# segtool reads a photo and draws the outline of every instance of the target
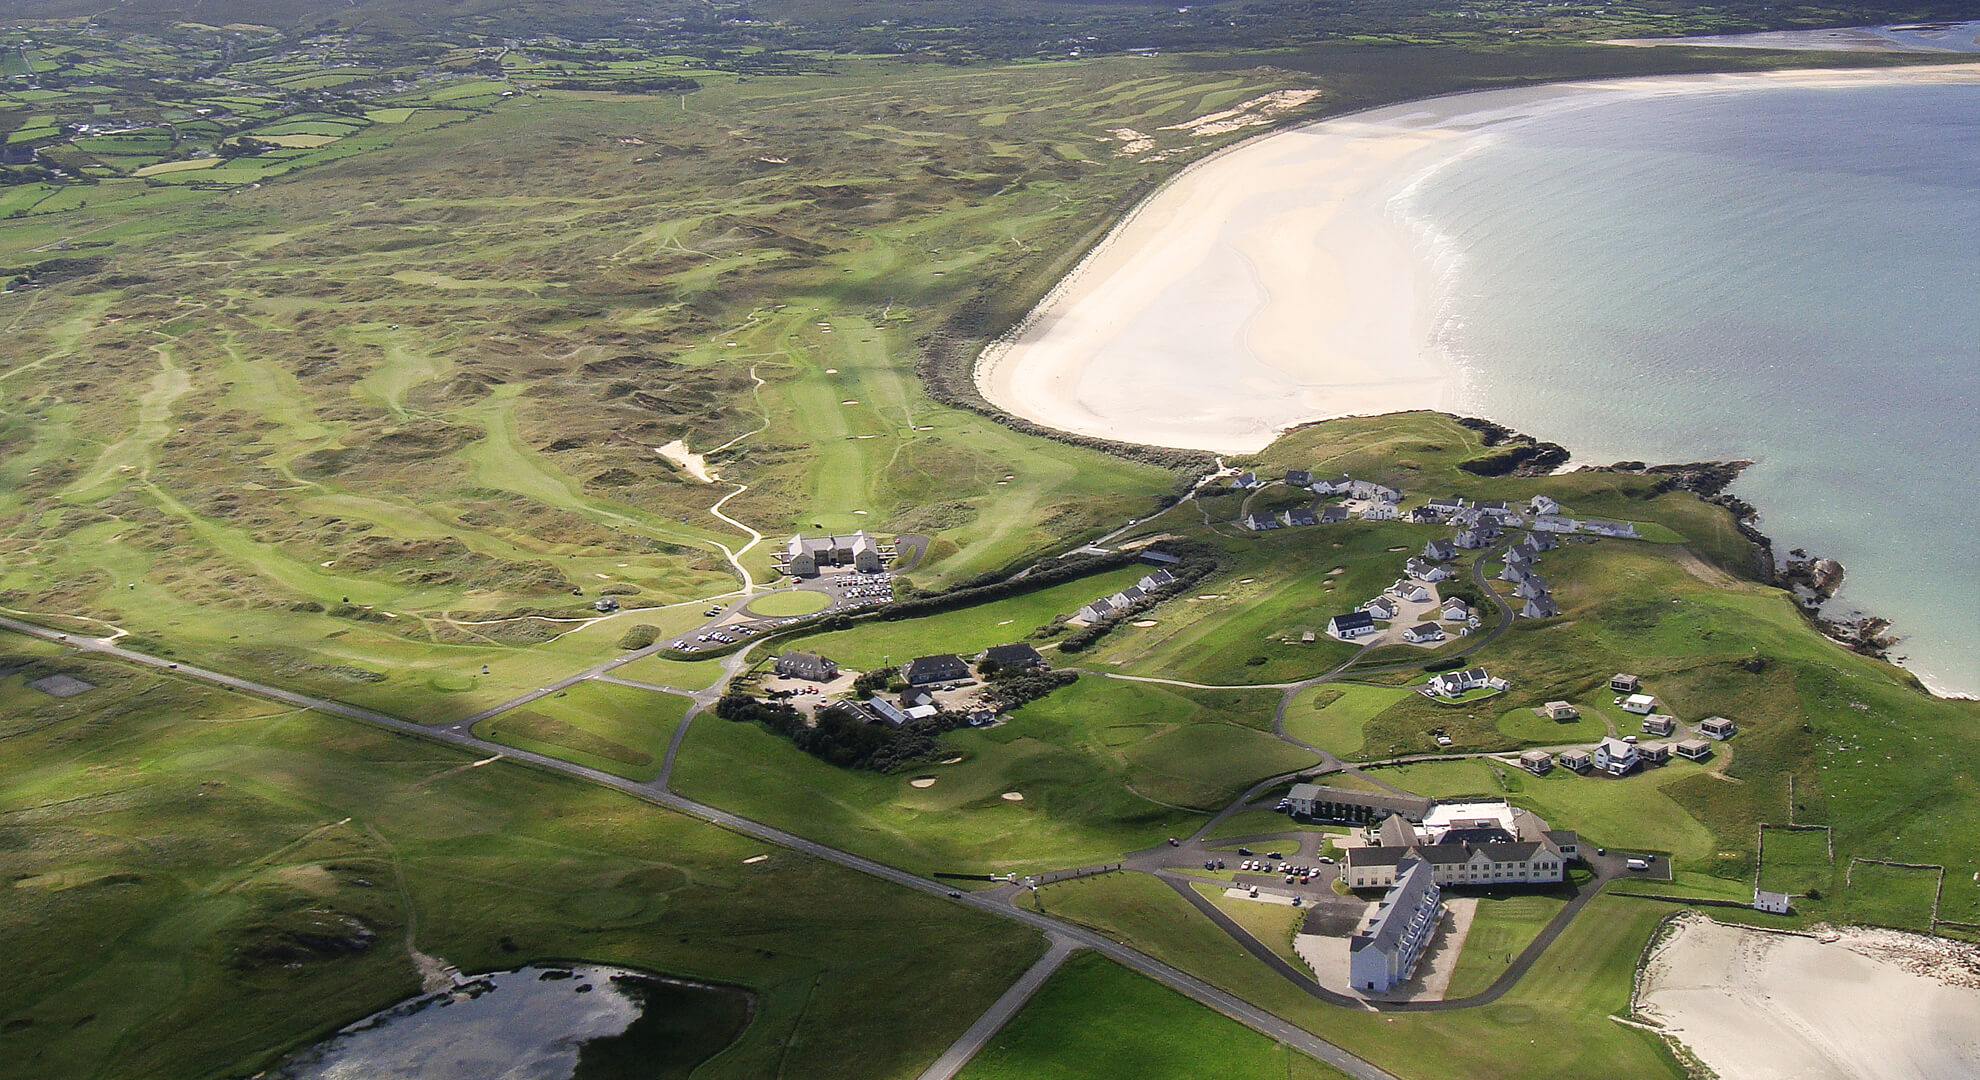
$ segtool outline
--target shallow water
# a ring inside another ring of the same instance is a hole
[[[1980,512],[1980,338],[1973,329],[1980,292],[1980,88],[1955,85],[1870,85],[1840,88],[1768,88],[1620,100],[1596,108],[1550,113],[1498,129],[1487,144],[1425,176],[1390,206],[1430,237],[1444,275],[1437,342],[1463,370],[1462,408],[1570,447],[1580,462],[1757,459],[1733,491],[1758,506],[1776,546],[1840,558],[1849,574],[1838,604],[1893,618],[1908,665],[1938,690],[1980,695],[1980,654],[1967,647],[1980,622],[1966,598],[1980,592],[1980,563],[1968,557]]]
[[[747,995],[737,990],[683,983],[620,968],[580,965],[569,967],[528,967],[479,977],[458,991],[421,996],[366,1018],[285,1060],[271,1075],[292,1080],[470,1080],[664,1080],[687,1077],[695,1067],[733,1041],[747,1023],[750,1007]]]

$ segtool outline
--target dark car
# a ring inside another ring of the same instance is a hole
[[[1255,853],[1251,849],[1244,847],[1237,848],[1237,853],[1241,856],[1251,856]]]

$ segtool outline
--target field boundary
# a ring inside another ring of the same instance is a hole
[[[1796,832],[1806,832],[1821,831],[1826,834],[1828,861],[1833,864],[1835,857],[1832,827],[1827,825],[1801,825],[1790,823],[1771,823],[1762,821],[1756,827],[1756,854],[1753,884],[1756,891],[1760,890],[1764,864],[1764,847],[1766,830],[1770,828]]]
[[[1849,887],[1852,883],[1854,869],[1858,862],[1912,870],[1929,870],[1938,872],[1929,926],[1935,931],[1942,921],[1938,918],[1945,880],[1945,866],[1938,864],[1925,864],[1861,857],[1852,857],[1845,872],[1845,888]],[[1973,925],[1944,921],[1944,925],[1967,926]]]

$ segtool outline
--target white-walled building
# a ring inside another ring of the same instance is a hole
[[[1351,984],[1358,991],[1382,993],[1409,979],[1434,933],[1442,911],[1441,892],[1427,863],[1412,859],[1403,868],[1367,925],[1350,939],[1349,968]]]

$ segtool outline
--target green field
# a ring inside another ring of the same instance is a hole
[[[766,849],[755,841],[593,787],[501,763],[475,768],[471,755],[57,651],[5,635],[6,667],[30,666],[0,680],[9,780],[0,801],[0,868],[12,884],[0,919],[13,950],[0,1076],[249,1075],[285,1048],[416,992],[409,946],[474,972],[575,956],[744,986],[756,993],[756,1014],[740,1042],[701,1074],[758,1078],[784,1068],[815,1076],[914,1076],[1041,952],[1037,937],[1006,924],[803,857]],[[98,686],[64,701],[23,688],[22,680],[60,671]],[[334,944],[359,929],[377,936],[368,950]],[[888,933],[871,933],[871,911],[890,912]]]
[[[1290,1080],[1330,1080],[1342,1074],[1235,1023],[1104,958],[1089,953],[1074,956],[961,1073],[962,1080],[1090,1080],[1129,1076],[1153,1080],[1256,1080],[1262,1076]]]
[[[648,779],[657,774],[664,749],[686,708],[680,697],[589,680],[478,724],[475,733],[491,740],[571,760],[636,779]]]
[[[752,614],[768,617],[781,617],[809,615],[823,610],[830,605],[831,599],[823,593],[803,590],[787,589],[754,597],[749,601],[748,609]]]
[[[1363,730],[1368,721],[1396,703],[1410,697],[1413,692],[1407,689],[1346,684],[1329,684],[1300,692],[1286,708],[1285,729],[1288,735],[1346,758],[1361,757],[1364,743]]]
[[[1565,900],[1555,895],[1487,895],[1478,898],[1475,913],[1446,994],[1448,998],[1466,997],[1486,990],[1565,904]]]
[[[1092,863],[1193,830],[1202,812],[1220,806],[1254,780],[1309,764],[1313,758],[1220,710],[1165,688],[1089,677],[1016,711],[1009,722],[990,728],[960,730],[940,737],[937,761],[893,775],[854,772],[825,765],[762,728],[703,716],[694,722],[677,764],[673,784],[688,796],[718,798],[739,812],[921,871],[1000,872]],[[933,786],[913,787],[916,777],[934,777]],[[1002,798],[1014,791],[1023,801]]]

